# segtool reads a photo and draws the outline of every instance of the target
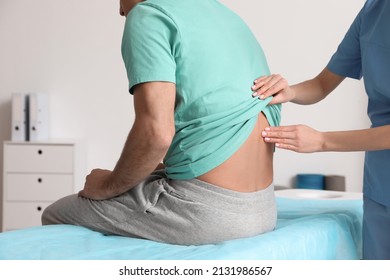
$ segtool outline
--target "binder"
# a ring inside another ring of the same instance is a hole
[[[14,141],[29,141],[28,132],[29,132],[28,125],[28,102],[27,95],[23,93],[12,93],[12,114],[11,121],[12,125],[11,140]]]
[[[49,139],[49,98],[47,94],[41,93],[30,93],[28,98],[29,112],[29,141],[40,141]]]

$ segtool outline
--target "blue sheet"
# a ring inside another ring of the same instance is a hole
[[[361,236],[362,220],[362,200],[300,200],[278,197],[277,201],[278,209],[278,219],[277,228],[272,232],[250,238],[233,240],[217,244],[197,246],[182,246],[165,244],[146,240],[116,236],[106,236],[79,226],[64,225],[42,226],[7,232],[0,233],[0,260],[62,260],[67,259],[86,260],[213,260],[298,260],[315,259],[319,260],[334,259],[361,259],[362,240]]]

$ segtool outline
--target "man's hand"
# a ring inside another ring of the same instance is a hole
[[[94,169],[86,178],[86,183],[85,181],[84,189],[79,192],[79,196],[80,196],[94,200],[103,200],[111,198],[119,194],[110,193],[110,189],[112,189],[109,184],[112,171],[108,170],[100,169]]]

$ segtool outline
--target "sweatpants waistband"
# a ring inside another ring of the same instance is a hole
[[[255,192],[239,192],[227,189],[196,179],[189,180],[167,180],[168,185],[189,199],[191,199],[220,208],[225,208],[233,212],[259,212],[274,206],[275,202],[274,185],[272,184],[266,188]]]

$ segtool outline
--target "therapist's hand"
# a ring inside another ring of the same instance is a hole
[[[301,153],[306,153],[319,152],[324,150],[324,144],[325,142],[323,133],[304,125],[293,125],[289,126],[268,127],[262,132],[262,136],[265,142],[271,143],[275,143],[276,147]]]
[[[117,195],[112,193],[111,192],[110,183],[110,178],[112,171],[103,169],[94,169],[86,178],[84,189],[79,192],[79,196],[90,199],[95,200],[103,200],[111,198]]]
[[[252,96],[257,97],[261,99],[265,99],[273,95],[272,101],[268,104],[275,104],[288,102],[292,100],[295,96],[294,90],[290,87],[286,79],[281,76],[282,75],[276,74],[272,74],[274,75],[264,76],[260,77],[254,81],[252,88],[251,88],[253,92]]]

